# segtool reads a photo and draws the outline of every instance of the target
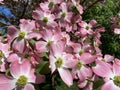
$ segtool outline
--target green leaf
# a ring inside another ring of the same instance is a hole
[[[43,54],[41,55],[47,59],[49,58],[47,53],[45,52],[40,53]]]
[[[92,84],[94,84],[93,89],[94,90],[100,90],[100,88],[104,83],[103,79],[100,79],[96,81]]]
[[[50,73],[50,70],[48,61],[44,61],[40,62],[37,66],[36,71],[36,73],[44,74],[46,74]]]
[[[29,45],[33,48],[35,43],[35,41],[36,40],[32,39],[29,41]]]
[[[69,87],[60,79],[57,81],[56,90],[79,90],[79,88],[77,86],[77,82],[74,82],[72,86],[70,87]]]

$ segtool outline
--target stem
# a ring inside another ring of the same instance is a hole
[[[51,86],[52,84],[51,88],[52,90],[56,90],[55,85],[55,80],[57,69],[52,73],[51,78],[51,84],[52,82]]]
[[[55,75],[53,75],[52,78],[52,90],[56,90],[55,87]]]

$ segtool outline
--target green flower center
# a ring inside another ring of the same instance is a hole
[[[120,25],[120,22],[117,22],[117,25]]]
[[[115,76],[113,82],[114,80],[114,84],[120,87],[120,76]]]
[[[54,6],[54,2],[51,1],[49,4],[49,7],[52,8]]]
[[[56,67],[61,67],[61,66],[63,62],[64,61],[60,58],[59,57],[55,63]]]
[[[16,85],[17,83],[17,85],[22,87],[26,85],[28,80],[26,76],[22,75],[18,78]]]
[[[105,62],[107,60],[105,58],[101,58],[103,59],[101,60]]]
[[[91,28],[87,25],[85,29],[88,30]]]
[[[0,52],[0,58],[3,58],[4,56],[4,54],[1,50]]]
[[[44,17],[43,20],[44,23],[47,23],[48,22],[48,18],[46,17]]]
[[[76,6],[79,6],[79,2],[76,2]]]
[[[82,48],[79,52],[79,56],[80,55],[84,53],[84,50]]]
[[[2,63],[4,62],[0,61],[0,65],[4,64]]]
[[[66,13],[64,12],[62,12],[61,17],[63,17],[63,19],[66,15]]]
[[[80,62],[78,62],[76,66],[79,70],[81,68],[83,64]]]
[[[25,37],[26,33],[24,32],[20,32],[19,34],[19,38],[23,39]]]
[[[50,45],[52,41],[49,40],[47,43],[47,46],[51,46]]]

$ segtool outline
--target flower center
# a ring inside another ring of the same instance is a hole
[[[54,2],[52,0],[49,4],[49,6],[51,9],[54,5]]]
[[[4,56],[4,54],[1,50],[0,52],[0,58],[3,58]]]
[[[48,22],[48,18],[46,17],[44,17],[43,20],[44,23],[47,23]]]
[[[52,41],[49,40],[47,43],[47,46],[51,46],[50,45]]]
[[[84,53],[84,50],[82,48],[79,52],[79,56],[80,55]]]
[[[26,33],[24,32],[20,32],[19,34],[19,38],[23,39],[25,37]]]
[[[28,80],[26,76],[22,75],[18,78],[16,85],[17,84],[19,86],[25,86],[26,85]]]
[[[85,29],[88,30],[91,28],[87,25]]]
[[[76,6],[79,6],[79,2],[76,2]]]
[[[55,63],[56,67],[60,67],[62,65],[63,61],[61,58],[58,58],[56,62]]]
[[[63,19],[66,15],[66,13],[64,12],[62,12],[61,17],[63,17]]]
[[[80,62],[78,62],[76,66],[79,70],[82,66],[82,63]]]
[[[120,76],[115,76],[113,81],[115,85],[119,86],[120,88]]]
[[[117,22],[117,25],[120,25],[120,22]]]

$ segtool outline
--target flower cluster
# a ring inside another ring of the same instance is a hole
[[[102,43],[100,40],[101,34],[99,33],[104,32],[104,27],[97,27],[97,21],[93,20],[87,22],[82,19],[83,8],[80,4],[80,0],[46,0],[40,3],[38,7],[34,10],[32,14],[33,20],[21,19],[18,27],[12,25],[8,27],[6,37],[0,37],[0,71],[4,74],[0,74],[0,90],[27,90],[35,90],[34,84],[39,84],[45,82],[45,75],[41,75],[40,73],[36,73],[38,64],[39,66],[43,61],[48,62],[50,71],[49,76],[54,74],[59,73],[60,77],[67,86],[69,87],[73,85],[73,81],[76,80],[79,88],[83,88],[85,90],[93,90],[93,86],[94,82],[101,78],[104,79],[105,84],[102,86],[101,90],[119,90],[120,88],[120,61],[112,56],[107,54],[103,55],[99,47]],[[45,54],[47,58],[43,55]]]

